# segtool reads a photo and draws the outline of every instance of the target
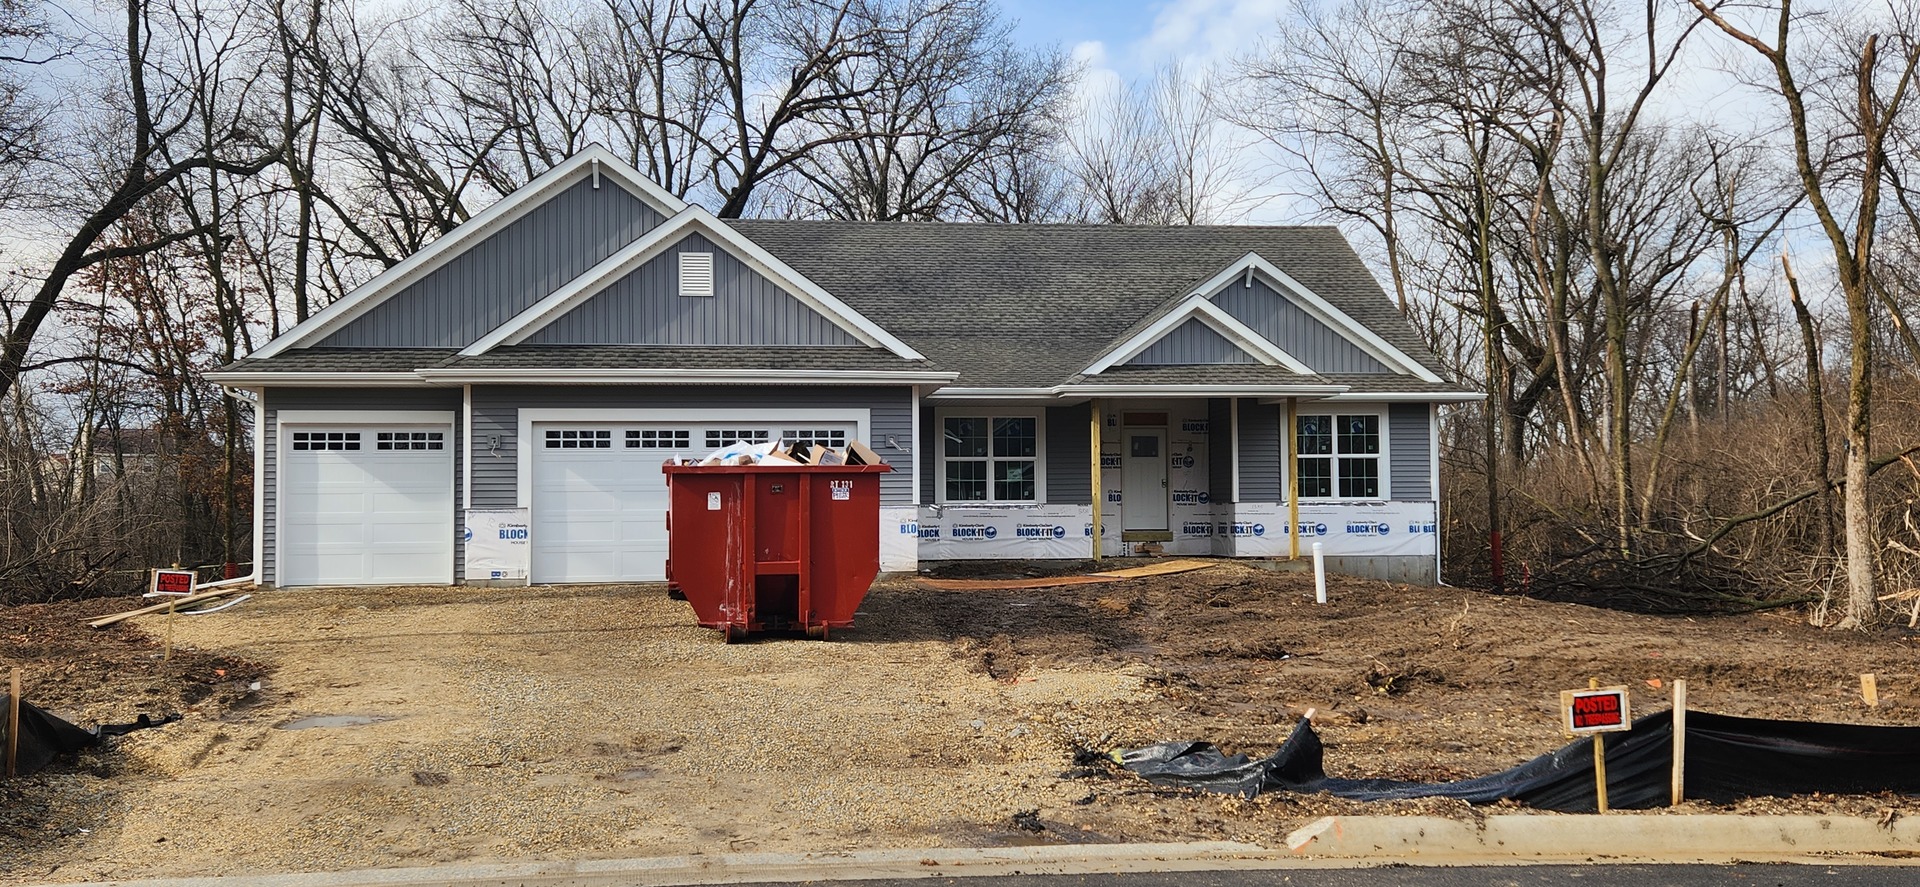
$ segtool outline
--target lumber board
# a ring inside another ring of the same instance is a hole
[[[1187,572],[1206,568],[1214,565],[1212,561],[1192,560],[1183,559],[1118,570],[1097,572],[1090,575],[1115,578],[1138,578]]]
[[[1091,575],[1067,575],[1047,578],[996,580],[941,579],[926,577],[915,578],[915,583],[924,588],[947,591],[978,590],[1031,589],[1105,583],[1119,581],[1118,577]]]
[[[218,598],[249,589],[247,585],[237,585],[227,588],[212,589],[133,610],[109,615],[89,621],[88,626],[97,629],[105,628],[134,617],[165,611],[169,608]]]

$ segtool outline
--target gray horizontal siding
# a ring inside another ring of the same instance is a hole
[[[1047,408],[1045,422],[1045,448],[1047,467],[1046,501],[1050,504],[1089,505],[1092,501],[1092,477],[1091,472],[1092,446],[1090,437],[1091,404],[1082,404],[1074,406]]]
[[[911,387],[689,386],[473,386],[472,492],[476,508],[511,508],[518,502],[517,458],[519,413],[520,409],[686,409],[690,410],[865,409],[871,411],[869,445],[896,470],[881,476],[881,498],[884,505],[913,505],[911,454],[914,445]],[[901,446],[897,450],[886,442],[890,436]]]
[[[1430,500],[1434,498],[1431,486],[1431,415],[1429,405],[1422,403],[1395,403],[1388,406],[1388,440],[1390,464],[1390,498],[1396,500]]]
[[[1198,319],[1190,319],[1163,336],[1146,349],[1124,364],[1131,366],[1170,365],[1207,365],[1258,364],[1259,360]]]
[[[661,223],[660,213],[606,176],[596,189],[587,175],[552,196],[541,205],[391,297],[319,344],[326,346],[361,347],[465,347]]]
[[[334,410],[366,413],[369,421],[377,420],[380,411],[456,410],[454,426],[454,475],[457,488],[462,469],[463,452],[457,412],[461,407],[458,389],[351,389],[283,388],[266,390],[263,407],[264,430],[262,451],[258,454],[262,467],[262,535],[258,553],[263,584],[276,584],[278,488],[277,470],[279,415],[280,410]],[[456,495],[454,521],[455,543],[455,577],[459,579],[464,557],[459,506]]]
[[[1232,400],[1225,398],[1210,398],[1207,403],[1207,411],[1209,432],[1208,447],[1209,492],[1212,502],[1228,502],[1232,495],[1232,421],[1231,412]]]
[[[1237,281],[1212,297],[1215,304],[1318,373],[1387,373],[1392,371],[1339,333],[1316,319],[1292,301],[1256,278],[1250,288]]]
[[[702,235],[691,235],[542,328],[526,340],[530,344],[755,345],[860,345],[858,340]],[[679,296],[679,255],[683,253],[713,253],[713,297]]]
[[[1241,500],[1249,502],[1283,502],[1282,485],[1283,406],[1275,405],[1262,405],[1251,399],[1242,399],[1240,403],[1240,438],[1239,449]]]

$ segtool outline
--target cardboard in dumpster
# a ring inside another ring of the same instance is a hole
[[[877,453],[859,441],[852,441],[842,450],[816,443],[801,442],[788,449],[782,439],[758,444],[740,441],[728,445],[696,461],[670,460],[668,464],[718,465],[739,466],[762,465],[770,467],[790,467],[796,465],[882,465],[887,464]]]

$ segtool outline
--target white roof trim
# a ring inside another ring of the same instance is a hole
[[[221,385],[237,387],[301,387],[347,385],[358,387],[419,387],[429,384],[414,371],[384,372],[321,371],[306,372],[286,371],[239,371],[209,371],[204,377]]]
[[[1195,294],[1147,327],[1109,351],[1081,372],[1086,375],[1094,375],[1133,359],[1189,320],[1198,320],[1265,365],[1278,365],[1301,375],[1312,375],[1314,371],[1200,294]]]
[[[686,203],[655,183],[602,146],[595,143],[508,194],[455,228],[255,351],[250,357],[269,358],[287,349],[317,342],[353,321],[390,297],[463,253],[468,246],[482,240],[532,211],[554,192],[570,186],[578,179],[597,173],[625,187],[667,217],[684,210]]]
[[[1199,285],[1191,294],[1209,299],[1226,286],[1238,281],[1250,269],[1264,275],[1284,296],[1297,296],[1302,308],[1321,322],[1344,334],[1353,344],[1390,367],[1397,368],[1425,381],[1441,384],[1444,380],[1409,355],[1387,342],[1370,328],[1356,320],[1256,253],[1250,252],[1241,259]]]
[[[345,372],[245,371],[209,373],[208,378],[228,386],[297,387],[350,385],[362,387],[416,387],[481,383],[629,384],[653,381],[692,384],[736,384],[779,385],[806,384],[906,384],[943,385],[957,379],[957,373],[926,370],[824,370],[792,371],[768,369],[626,368],[504,368],[490,369],[422,368],[410,371],[378,373]]]
[[[1482,401],[1486,399],[1485,392],[1350,392],[1325,398],[1326,400],[1344,402],[1406,402],[1451,403]]]
[[[779,285],[790,294],[869,347],[882,348],[905,360],[922,360],[924,356],[696,204],[687,206],[673,217],[461,351],[461,356],[478,356],[500,346],[517,344],[660,254],[684,236],[697,232],[720,244],[751,269]]]
[[[1334,396],[1347,391],[1349,386],[1323,383],[1294,385],[1284,384],[1157,384],[1143,383],[1117,384],[1080,383],[1040,388],[988,388],[952,387],[942,388],[928,395],[928,400],[1065,399],[1084,399],[1088,397],[1148,397],[1183,396],[1302,397],[1318,398]]]
[[[432,384],[507,383],[628,384],[651,381],[685,384],[742,384],[771,385],[816,384],[943,384],[957,378],[957,373],[925,370],[812,370],[792,371],[762,368],[746,369],[642,368],[509,368],[463,369],[457,368],[429,368],[416,371],[419,377]]]

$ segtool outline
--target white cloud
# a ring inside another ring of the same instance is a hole
[[[1173,59],[1188,65],[1207,65],[1226,61],[1253,48],[1261,36],[1274,31],[1289,5],[1288,0],[1173,0],[1156,15],[1151,31],[1134,49],[1148,67]]]

